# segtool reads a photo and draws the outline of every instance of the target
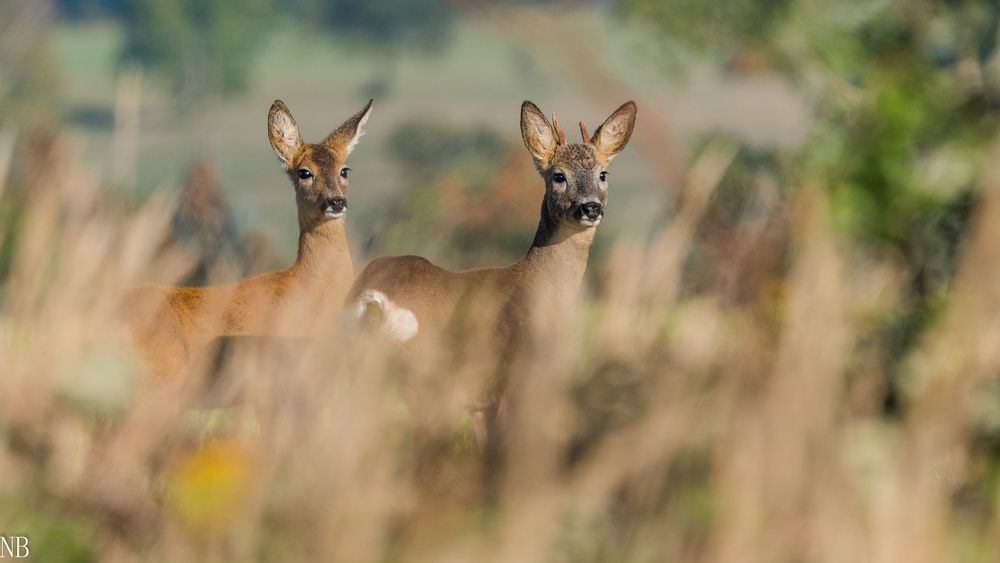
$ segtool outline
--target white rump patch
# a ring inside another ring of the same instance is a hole
[[[418,332],[418,321],[413,312],[408,309],[396,305],[382,292],[369,289],[361,293],[354,305],[352,312],[355,318],[360,319],[369,305],[374,303],[382,310],[382,322],[380,329],[386,336],[398,342],[405,342],[416,336]]]

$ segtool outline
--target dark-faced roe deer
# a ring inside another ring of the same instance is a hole
[[[523,258],[510,266],[454,272],[443,269],[418,256],[383,257],[372,261],[358,276],[347,297],[348,313],[364,318],[391,339],[403,342],[417,342],[426,335],[445,330],[457,323],[466,327],[470,318],[493,333],[494,350],[484,353],[502,353],[504,347],[528,325],[528,318],[538,303],[557,304],[576,295],[581,284],[596,228],[604,216],[608,195],[608,164],[626,145],[633,131],[637,109],[632,101],[620,106],[589,138],[584,123],[580,123],[582,143],[568,143],[554,115],[551,124],[533,102],[525,101],[521,106],[520,126],[523,140],[545,185],[538,226],[533,242]]]

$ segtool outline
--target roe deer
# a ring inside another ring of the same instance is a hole
[[[450,272],[418,256],[383,257],[372,261],[361,273],[349,292],[346,303],[350,313],[376,326],[390,338],[403,342],[471,320],[494,330],[493,352],[500,353],[513,337],[523,333],[530,310],[539,299],[557,301],[576,294],[582,281],[596,227],[603,218],[608,192],[608,164],[625,146],[633,131],[637,108],[631,101],[621,106],[588,138],[585,125],[580,122],[583,143],[568,143],[554,114],[551,125],[534,103],[526,100],[521,107],[520,126],[523,140],[545,185],[538,227],[532,244],[523,259],[507,267]]]
[[[341,125],[319,144],[304,144],[293,116],[282,101],[276,100],[271,107],[267,119],[269,141],[294,186],[300,232],[296,263],[286,270],[267,273],[226,285],[207,287],[143,287],[132,291],[127,299],[130,332],[142,357],[156,375],[172,379],[182,375],[194,358],[205,350],[215,337],[247,335],[301,336],[309,331],[309,320],[319,319],[339,309],[353,278],[353,267],[343,218],[347,208],[348,172],[346,161],[361,136],[372,109],[372,101]]]

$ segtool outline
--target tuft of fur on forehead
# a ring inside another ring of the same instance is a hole
[[[334,167],[338,163],[343,162],[347,159],[342,153],[343,151],[336,148],[323,144],[310,144],[303,147],[293,159],[290,170],[294,170],[301,167],[307,163],[311,163],[318,169],[326,169]]]
[[[560,145],[556,150],[550,162],[550,167],[554,167],[559,166],[568,168],[574,171],[592,171],[600,164],[607,164],[601,161],[599,154],[592,145],[586,144],[574,143],[572,144]]]

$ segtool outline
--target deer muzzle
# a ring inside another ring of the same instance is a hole
[[[577,218],[581,225],[586,226],[596,226],[601,220],[604,214],[604,210],[601,202],[591,201],[580,205],[577,210]]]
[[[342,216],[346,211],[347,205],[347,201],[346,197],[340,196],[332,196],[334,197],[325,198],[323,202],[323,213],[326,218],[336,218]]]

